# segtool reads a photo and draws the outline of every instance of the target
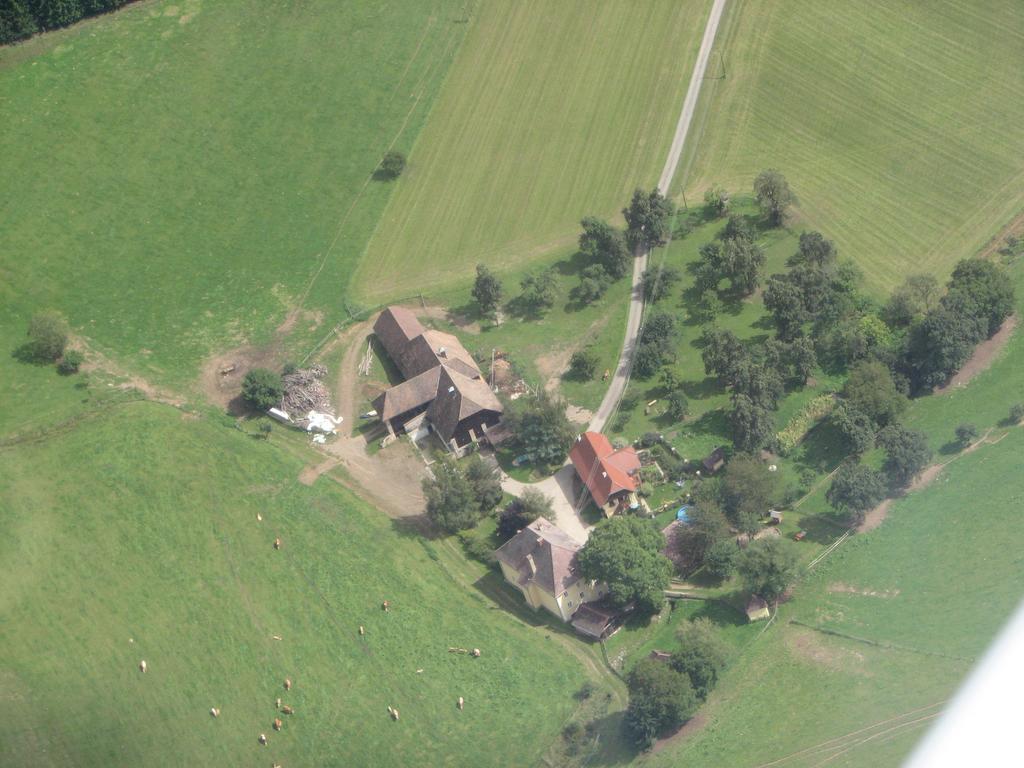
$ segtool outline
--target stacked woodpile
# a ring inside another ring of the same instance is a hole
[[[333,413],[329,390],[323,381],[327,374],[326,368],[319,364],[314,364],[306,369],[299,369],[282,377],[284,392],[281,403],[281,408],[294,418],[301,418],[312,410],[329,413]]]

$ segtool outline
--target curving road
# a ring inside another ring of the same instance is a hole
[[[631,294],[624,341],[617,367],[606,394],[589,425],[589,431],[601,432],[616,409],[629,381],[635,350],[642,324],[644,301],[642,286],[642,275],[648,264],[649,253],[646,249],[635,258]],[[710,54],[725,5],[727,0],[714,0],[668,156],[657,186],[662,193],[667,194],[676,171],[692,120],[705,74]]]

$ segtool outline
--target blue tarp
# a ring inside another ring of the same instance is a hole
[[[689,505],[685,505],[678,510],[675,518],[685,524],[689,523],[688,515]]]

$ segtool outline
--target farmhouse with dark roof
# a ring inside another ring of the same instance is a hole
[[[452,453],[460,454],[469,446],[486,437],[487,430],[499,424],[504,408],[483,377],[475,361],[455,336],[440,331],[425,329],[412,312],[402,307],[392,306],[382,311],[374,326],[374,334],[406,380],[381,394],[373,403],[377,413],[391,434],[412,433],[429,426]]]

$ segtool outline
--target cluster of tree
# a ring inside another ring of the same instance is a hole
[[[25,362],[40,364],[56,363],[58,371],[64,375],[76,374],[84,360],[84,356],[79,350],[67,349],[70,331],[68,324],[63,315],[55,310],[43,310],[33,315],[30,319],[27,331],[28,341],[17,349],[14,353],[15,358]]]
[[[915,391],[928,391],[942,384],[968,360],[976,345],[996,332],[1014,308],[1014,288],[1004,271],[994,263],[980,259],[959,261],[948,282],[946,293],[936,301],[937,287],[926,278],[917,277],[910,279],[893,294],[885,308],[885,315],[897,331],[906,335],[900,365]]]
[[[596,526],[578,556],[580,572],[586,578],[605,582],[609,589],[609,598],[613,604],[622,607],[632,602],[641,613],[653,613],[658,611],[664,602],[664,589],[668,586],[672,572],[672,563],[660,552],[664,545],[664,538],[653,521],[632,516],[616,516]]]
[[[553,306],[558,294],[556,272],[553,266],[526,274],[520,281],[521,292],[518,300],[525,312],[535,315],[542,315]]]
[[[669,295],[674,287],[681,279],[681,272],[674,267],[662,265],[656,268],[645,270],[642,276],[642,289],[647,302],[656,303]]]
[[[569,364],[569,376],[574,379],[583,381],[592,379],[596,373],[599,360],[597,353],[590,346],[572,353]]]
[[[85,17],[116,10],[132,0],[5,0],[0,5],[0,45],[27,38],[38,32],[50,30],[70,25]]]
[[[541,466],[562,463],[576,435],[576,430],[566,415],[566,404],[564,400],[542,389],[536,396],[519,398],[506,409],[506,423],[514,435],[513,446],[520,454],[528,456],[530,461]]]
[[[399,177],[405,169],[406,163],[406,158],[403,153],[396,151],[389,151],[384,154],[378,167],[375,175],[382,180],[393,180]]]
[[[753,185],[754,193],[762,213],[771,226],[778,226],[783,223],[787,209],[794,203],[796,199],[783,175],[775,169],[767,169],[759,174]]]
[[[907,397],[898,385],[890,370],[878,360],[865,360],[855,364],[851,369],[842,393],[842,398],[832,413],[830,418],[837,431],[844,436],[849,454],[859,455],[874,447],[879,430],[897,422],[908,403]]]
[[[282,376],[274,371],[262,368],[254,368],[247,372],[242,382],[242,398],[251,406],[261,411],[265,411],[278,405],[284,392]]]
[[[696,269],[695,286],[702,294],[707,291],[716,291],[722,279],[729,280],[733,294],[744,296],[751,294],[758,287],[765,262],[765,253],[755,241],[756,232],[744,216],[733,213],[719,235],[718,240],[707,243],[700,248],[701,259]]]
[[[680,726],[690,718],[715,685],[727,661],[727,650],[717,628],[707,618],[683,623],[676,634],[681,647],[673,654],[668,662],[647,658],[637,663],[626,678],[630,697],[625,720],[626,726],[635,743],[642,749],[648,749],[658,736]]]
[[[636,188],[629,206],[622,211],[627,223],[626,240],[633,251],[664,245],[668,242],[671,229],[671,223],[675,210],[673,203],[656,188],[647,193]]]
[[[675,317],[665,312],[656,312],[649,317],[642,328],[637,349],[634,356],[634,373],[641,378],[650,378],[664,365],[675,360],[676,354],[676,340],[678,332]]]
[[[682,421],[689,411],[689,402],[684,390],[683,383],[671,368],[663,368],[661,378],[663,392],[662,396],[666,403],[665,416],[675,421]]]
[[[501,512],[498,518],[498,533],[503,540],[507,540],[540,517],[550,517],[552,513],[552,500],[540,491],[534,488],[526,488],[521,496],[511,502]]]
[[[433,477],[424,479],[422,486],[427,503],[426,512],[429,519],[442,530],[452,533],[472,528],[482,516],[491,512],[502,499],[502,490],[497,469],[483,461],[478,455],[474,454],[461,462],[445,457],[432,466]]]

